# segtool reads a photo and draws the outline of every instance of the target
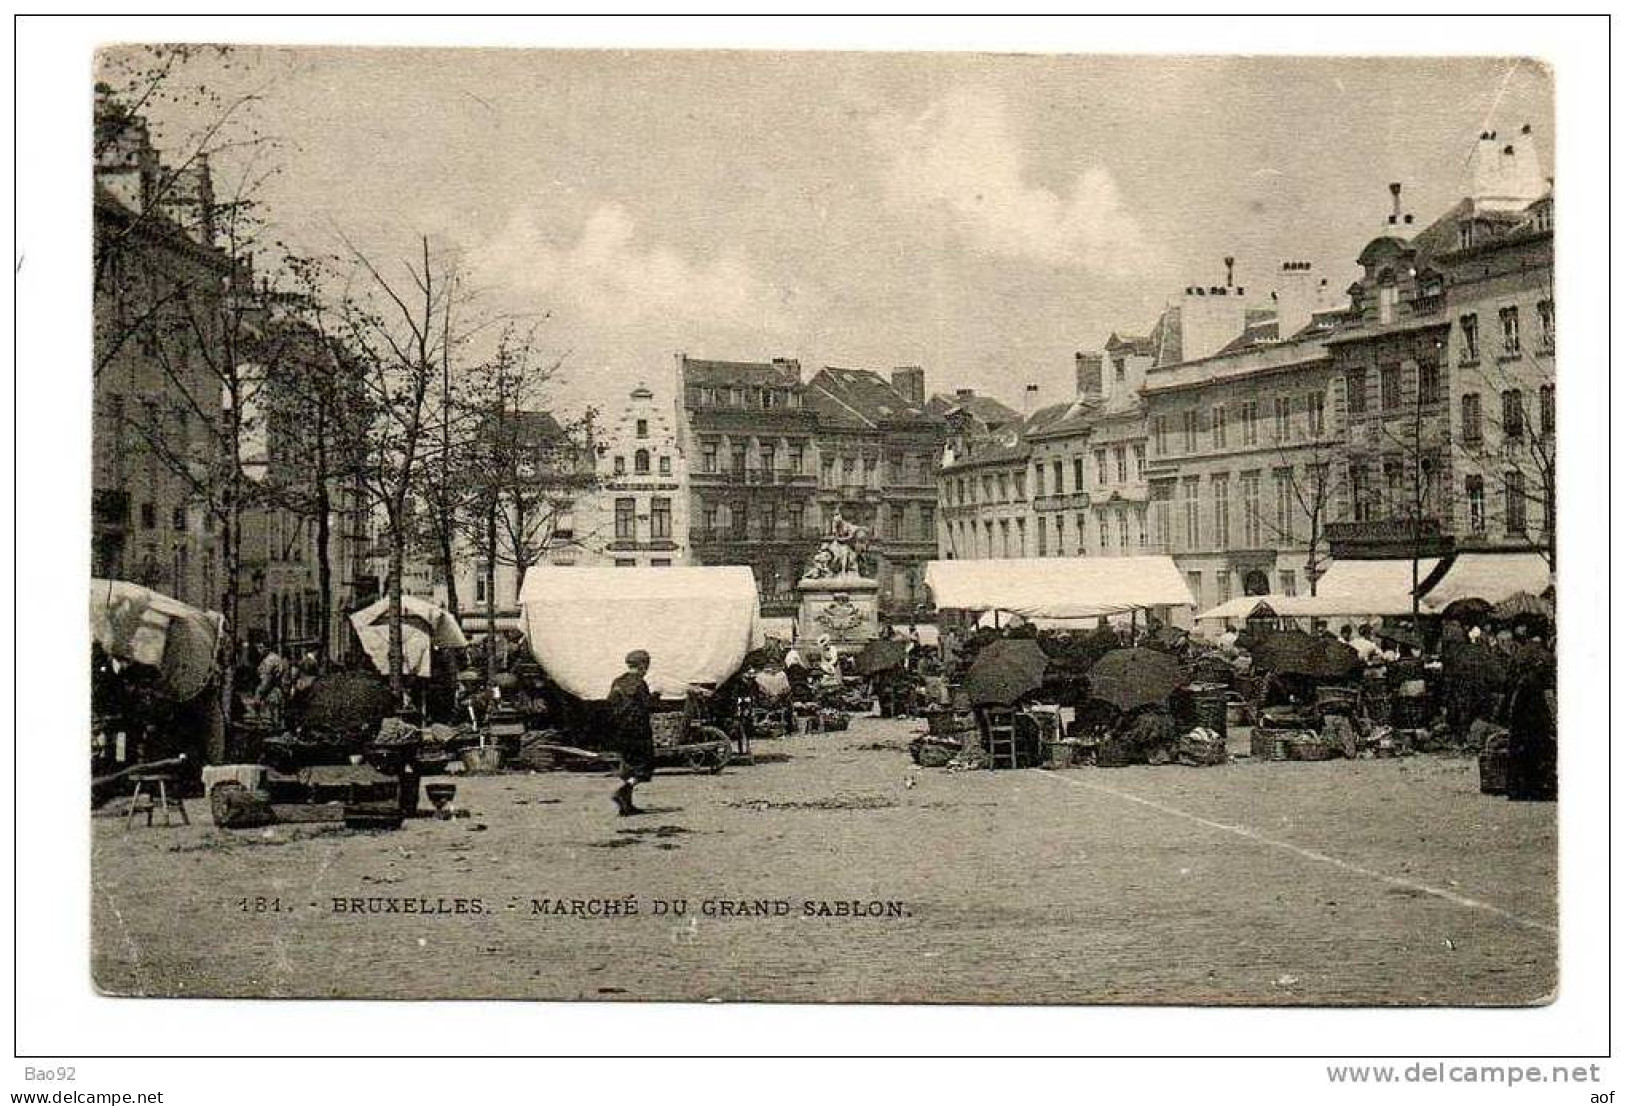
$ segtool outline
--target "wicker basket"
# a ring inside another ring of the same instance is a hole
[[[1133,743],[1116,737],[1101,742],[1095,749],[1095,763],[1096,767],[1111,768],[1129,766],[1137,762]]]
[[[1287,759],[1297,761],[1323,761],[1332,759],[1340,753],[1332,744],[1316,734],[1303,733],[1288,739]]]
[[[1489,795],[1503,795],[1507,793],[1508,756],[1504,748],[1493,748],[1479,755],[1478,759],[1479,773],[1479,789],[1481,793]]]

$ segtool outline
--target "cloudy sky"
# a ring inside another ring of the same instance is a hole
[[[1014,401],[1030,379],[1052,400],[1070,388],[1072,351],[1098,347],[1112,331],[1145,333],[1169,295],[1187,284],[1223,281],[1222,256],[1237,257],[1237,281],[1264,295],[1281,259],[1309,259],[1340,288],[1354,278],[1353,259],[1388,213],[1388,181],[1404,181],[1407,208],[1424,223],[1462,195],[1467,152],[1480,129],[1534,125],[1547,166],[1551,164],[1552,79],[1534,63],[1507,59],[1202,59],[953,55],[269,50],[239,51],[230,66],[194,62],[187,75],[225,92],[257,90],[254,122],[283,141],[282,171],[261,189],[267,209],[289,241],[306,250],[333,250],[339,231],[381,256],[401,256],[419,231],[457,250],[488,305],[549,315],[544,342],[567,357],[566,402],[620,395],[637,380],[668,384],[674,351],[732,360],[796,356],[806,365],[925,365],[930,389],[972,386]],[[154,112],[160,140],[178,144],[199,118],[168,107]]]

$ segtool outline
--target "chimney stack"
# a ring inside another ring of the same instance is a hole
[[[1032,415],[1036,411],[1039,391],[1039,386],[1035,383],[1027,383],[1024,388],[1022,406],[1022,414],[1024,418]]]
[[[1104,355],[1100,353],[1075,352],[1075,369],[1076,391],[1078,398],[1091,401],[1099,401],[1104,396]]]
[[[1235,258],[1232,256],[1227,256],[1223,259],[1226,270],[1226,283],[1225,287],[1228,289],[1234,287],[1234,272]]]
[[[801,383],[801,365],[798,358],[774,357],[772,361],[773,368],[788,379],[796,383]]]
[[[924,405],[925,399],[924,369],[918,366],[902,366],[893,369],[891,375],[892,387],[910,403],[916,405]]]
[[[1401,220],[1401,196],[1402,186],[1401,182],[1390,182],[1389,189],[1392,199],[1392,211],[1388,221],[1390,225],[1397,226]]]

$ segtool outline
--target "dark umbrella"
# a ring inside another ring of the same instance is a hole
[[[907,647],[904,641],[895,639],[885,640],[876,639],[869,641],[854,659],[854,673],[863,676],[870,676],[903,666],[907,655]]]
[[[1441,611],[1441,619],[1446,621],[1453,620],[1464,626],[1482,626],[1489,620],[1493,609],[1489,601],[1475,597],[1464,597],[1452,601]]]
[[[1362,662],[1353,648],[1339,641],[1313,637],[1299,630],[1285,630],[1271,634],[1253,651],[1254,661],[1258,669],[1285,675],[1296,675],[1327,679],[1341,679],[1359,668]]]
[[[1041,686],[1049,662],[1036,642],[1030,639],[995,641],[981,650],[965,676],[964,689],[972,705],[1001,704],[1013,703]]]
[[[1341,680],[1363,667],[1363,663],[1357,651],[1343,642],[1324,639],[1317,643],[1318,651],[1312,669],[1303,674],[1325,679]]]
[[[304,726],[333,733],[352,732],[375,732],[384,718],[395,712],[395,703],[387,683],[372,673],[353,671],[342,671],[318,677],[302,698],[299,710]]]
[[[1165,703],[1173,691],[1185,683],[1185,671],[1174,656],[1155,649],[1138,647],[1113,650],[1101,657],[1089,671],[1089,696],[1107,703],[1125,712],[1145,706]]]

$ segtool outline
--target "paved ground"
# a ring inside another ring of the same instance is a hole
[[[912,724],[860,718],[849,732],[759,744],[763,762],[712,776],[663,773],[638,796],[652,813],[630,821],[613,818],[605,778],[558,773],[461,779],[459,799],[476,813],[467,821],[414,820],[398,833],[359,833],[286,826],[241,833],[214,829],[197,801],[192,829],[125,829],[116,817],[95,818],[94,975],[101,989],[119,994],[845,1001],[938,1001],[1492,1004],[1540,1002],[1556,988],[1556,808],[1479,796],[1474,761],[1428,757],[1381,761],[960,773],[913,768],[904,750]],[[686,913],[657,915],[655,899],[687,900]],[[636,895],[638,914],[612,912],[625,895]],[[839,917],[839,902],[879,917]],[[335,909],[335,900],[356,900],[365,914]]]

